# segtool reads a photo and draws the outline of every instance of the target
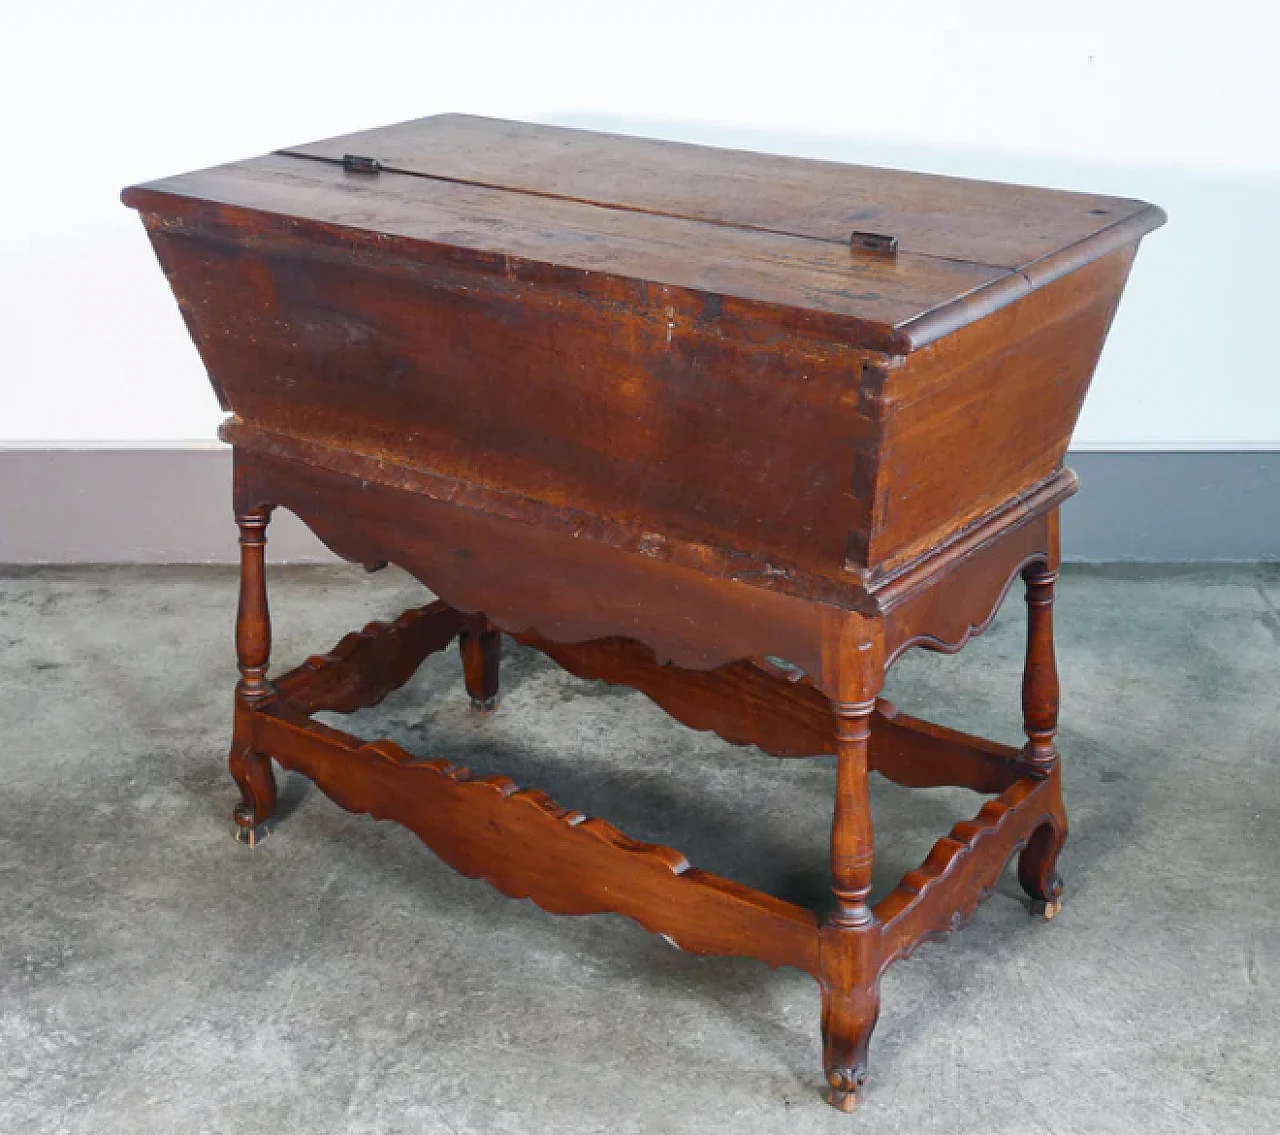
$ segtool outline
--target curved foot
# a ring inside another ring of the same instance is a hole
[[[823,986],[823,1019],[822,1023],[824,1070],[829,1089],[826,1098],[831,1105],[844,1112],[852,1112],[864,1096],[868,1070],[868,1052],[870,1039],[878,1018],[879,1008],[878,989],[873,985],[833,991]]]
[[[496,694],[487,698],[478,698],[473,695],[470,699],[470,704],[472,711],[482,716],[487,716],[498,709],[499,699]]]
[[[237,839],[254,848],[265,839],[269,832],[267,825],[275,811],[277,800],[277,788],[270,758],[254,751],[245,744],[234,743],[228,763],[232,775],[241,791],[242,801],[234,810],[233,817],[237,827]]]
[[[1060,912],[1062,905],[1063,883],[1056,869],[1057,859],[1066,838],[1066,827],[1055,822],[1046,822],[1035,830],[1018,859],[1018,875],[1021,886],[1032,900],[1032,912],[1049,921]]]

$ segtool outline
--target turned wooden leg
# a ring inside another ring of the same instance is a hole
[[[874,923],[874,916],[868,904],[871,889],[874,843],[868,782],[868,746],[870,738],[870,719],[875,707],[875,699],[862,702],[837,704],[835,708],[837,727],[837,782],[831,841],[831,865],[836,908],[831,921],[842,928],[858,929]]]
[[[499,689],[499,676],[502,648],[502,633],[488,624],[483,630],[464,630],[460,637],[460,649],[463,662],[466,688],[471,698],[472,708],[481,713],[488,713],[497,708]]]
[[[1057,776],[1059,758],[1055,742],[1059,711],[1059,686],[1054,647],[1053,614],[1054,593],[1057,573],[1044,563],[1034,563],[1023,570],[1028,613],[1026,654],[1022,691],[1024,729],[1028,739],[1025,751],[1028,762],[1045,776]],[[1061,908],[1062,882],[1056,871],[1056,862],[1067,835],[1065,814],[1059,806],[1059,816],[1035,831],[1019,858],[1018,871],[1020,883],[1033,900],[1034,909],[1045,919],[1052,919]]]
[[[1057,574],[1041,562],[1027,566],[1022,573],[1026,585],[1027,621],[1027,640],[1022,690],[1024,730],[1028,738],[1026,757],[1038,769],[1046,773],[1056,764],[1058,757],[1054,739],[1057,731],[1059,710],[1059,685],[1054,646],[1053,613],[1054,593]]]
[[[228,767],[241,790],[242,802],[234,811],[238,838],[253,847],[267,836],[267,824],[276,807],[277,791],[270,759],[253,748],[251,707],[271,697],[272,689],[266,677],[271,645],[271,632],[265,580],[265,532],[269,519],[269,510],[259,510],[237,517],[240,532],[241,564],[240,588],[236,624],[236,650],[241,677],[236,688],[236,721]]]
[[[822,929],[821,944],[822,1030],[825,1074],[829,1087],[828,1101],[840,1110],[853,1111],[866,1079],[868,1046],[878,1015],[878,951],[880,926],[870,907],[874,837],[868,788],[870,721],[876,700],[837,703],[837,784],[831,843],[831,858],[835,911]]]

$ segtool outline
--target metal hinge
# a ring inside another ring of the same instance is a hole
[[[377,158],[347,154],[342,159],[343,169],[349,172],[368,173],[375,174],[381,172],[383,168],[382,164]]]
[[[851,246],[867,250],[886,253],[896,253],[898,246],[898,237],[891,235],[869,232],[854,231],[851,235]]]

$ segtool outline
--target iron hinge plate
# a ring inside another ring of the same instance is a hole
[[[383,165],[378,159],[366,156],[347,154],[343,156],[342,163],[344,170],[351,172],[376,174],[382,171]]]

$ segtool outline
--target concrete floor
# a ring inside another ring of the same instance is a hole
[[[850,1119],[821,1103],[817,989],[809,977],[744,960],[694,959],[614,916],[560,920],[450,873],[403,830],[346,815],[297,777],[284,778],[284,822],[256,852],[231,840],[233,785],[223,768],[229,733],[235,576],[225,569],[10,570],[0,588],[0,1133],[33,1132],[739,1132],[1230,1133],[1280,1130],[1280,570],[1261,568],[1069,570],[1059,603],[1066,789],[1074,831],[1063,860],[1068,905],[1052,925],[1033,921],[1010,873],[967,930],[888,971],[866,1104]],[[354,720],[354,729],[547,788],[557,799],[683,849],[694,863],[802,901],[823,895],[832,762],[779,762],[673,725],[642,696],[572,679],[538,656],[509,648],[501,713],[484,722],[467,714],[455,650],[430,660],[409,688]],[[954,659],[914,652],[893,673],[890,692],[905,710],[1016,741],[1022,604],[1012,602],[991,632]],[[372,618],[392,616],[424,594],[403,575],[324,568],[273,572],[279,670]],[[877,781],[878,890],[889,886],[979,799],[958,789],[911,792]]]

